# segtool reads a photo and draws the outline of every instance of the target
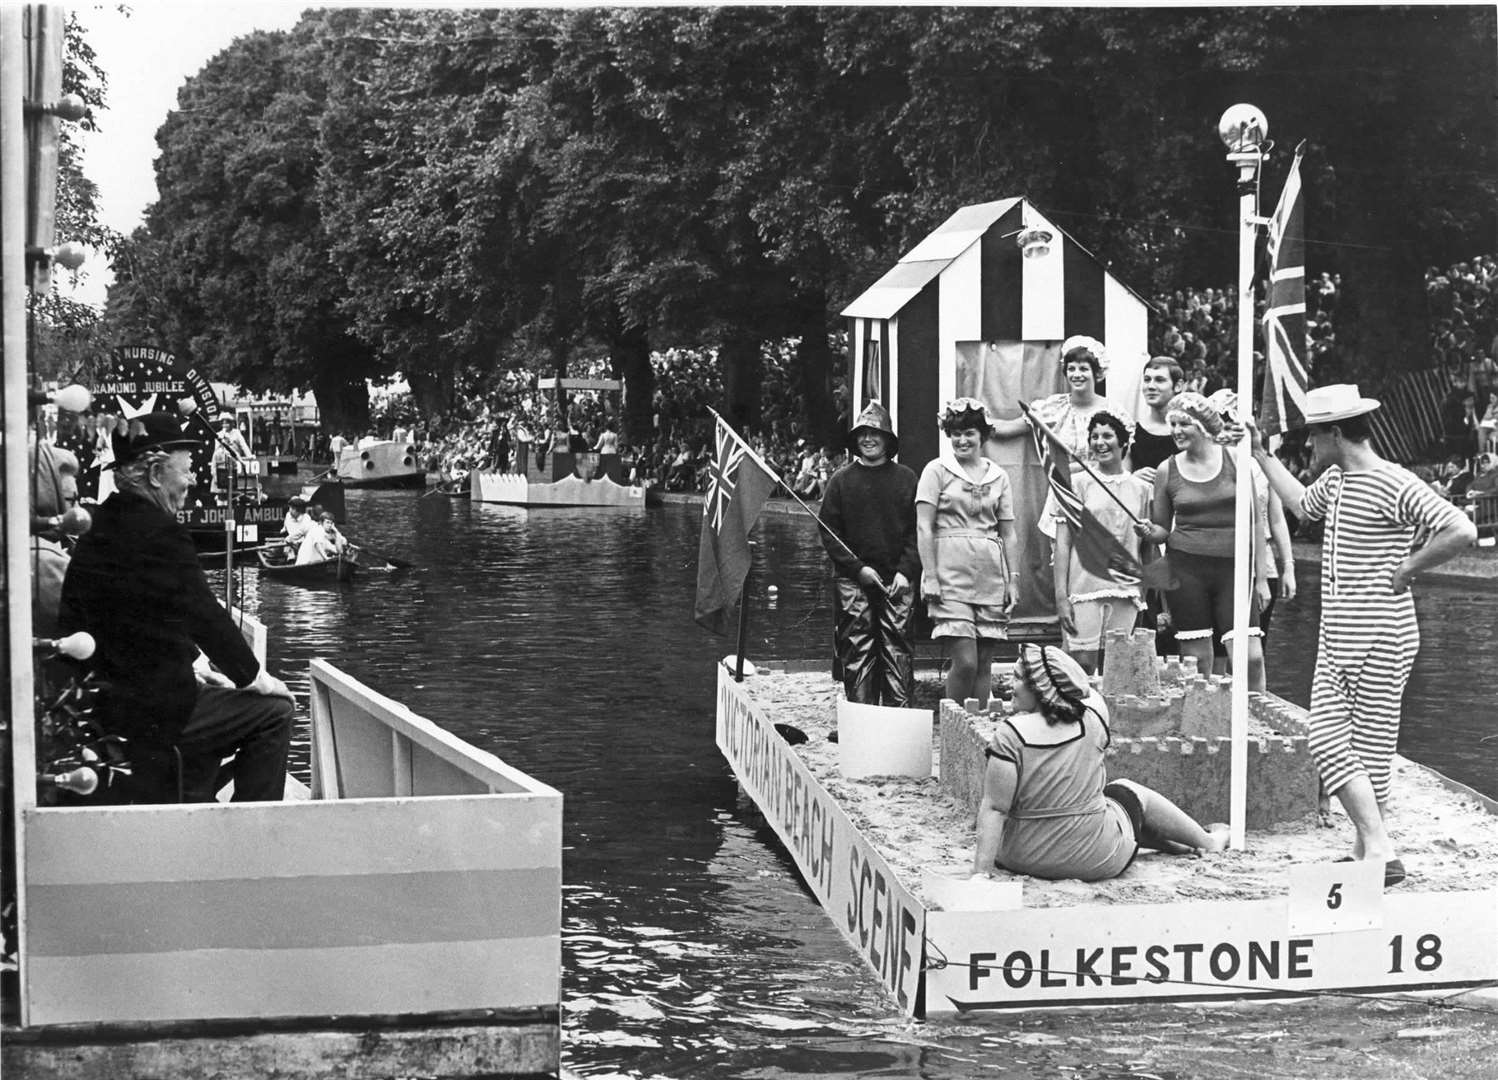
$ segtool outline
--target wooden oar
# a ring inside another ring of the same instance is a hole
[[[375,560],[380,560],[388,565],[382,569],[406,569],[416,566],[413,562],[387,555],[350,540],[349,546],[357,549],[361,555],[368,556]],[[374,570],[383,568],[378,566],[372,566],[364,562],[359,562],[360,569]]]

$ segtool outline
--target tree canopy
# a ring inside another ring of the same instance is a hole
[[[463,377],[522,366],[560,368],[581,351],[604,349],[630,388],[632,430],[649,423],[651,348],[716,345],[727,412],[751,426],[759,416],[761,343],[796,339],[807,429],[831,436],[835,313],[960,205],[1025,194],[1142,292],[1234,278],[1237,199],[1214,125],[1225,106],[1246,99],[1266,111],[1278,148],[1265,174],[1265,213],[1297,143],[1305,139],[1311,269],[1340,271],[1348,281],[1353,374],[1420,364],[1425,336],[1422,268],[1495,247],[1495,16],[1491,8],[876,8],[852,7],[337,9],[309,12],[292,32],[243,37],[188,82],[159,136],[158,202],[128,246],[122,312],[223,377],[265,388],[313,387],[353,420],[363,379],[403,373],[426,411],[444,410]]]

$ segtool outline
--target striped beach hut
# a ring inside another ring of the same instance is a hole
[[[936,414],[942,401],[961,394],[980,398],[999,419],[1019,417],[1019,400],[1035,400],[1066,389],[1058,361],[1062,340],[1077,333],[1096,337],[1107,347],[1110,365],[1105,395],[1138,415],[1140,378],[1147,355],[1147,304],[1078,243],[1022,197],[962,207],[841,312],[849,321],[849,380],[854,416],[871,397],[886,403],[901,439],[900,461],[918,471],[942,449]],[[1053,613],[1048,571],[1049,547],[1034,529],[1046,491],[1044,478],[1028,438],[991,441],[986,453],[1009,471],[1016,498],[1024,585],[1018,615],[1041,617]],[[1035,228],[1052,234],[1048,250],[1021,251],[1019,234]]]

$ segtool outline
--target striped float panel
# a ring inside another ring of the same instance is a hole
[[[313,662],[315,799],[301,802],[33,809],[25,812],[24,1024],[36,1025],[362,1016],[400,1016],[556,1006],[560,999],[561,795],[317,661]]]

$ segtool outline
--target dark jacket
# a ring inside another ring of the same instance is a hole
[[[190,717],[198,690],[192,666],[199,647],[238,687],[250,684],[260,665],[227,611],[215,600],[186,527],[148,499],[128,492],[115,492],[95,512],[91,529],[77,545],[63,584],[60,619],[63,634],[85,629],[97,640],[94,668],[111,686],[101,702],[101,717],[108,730],[171,741]]]
[[[920,565],[916,535],[915,493],[918,479],[910,468],[888,460],[873,468],[854,461],[838,470],[829,481],[819,509],[822,522],[846,544],[847,548],[823,531],[822,540],[839,576],[855,580],[864,565],[871,566],[887,586],[898,571],[913,583],[920,578]]]

